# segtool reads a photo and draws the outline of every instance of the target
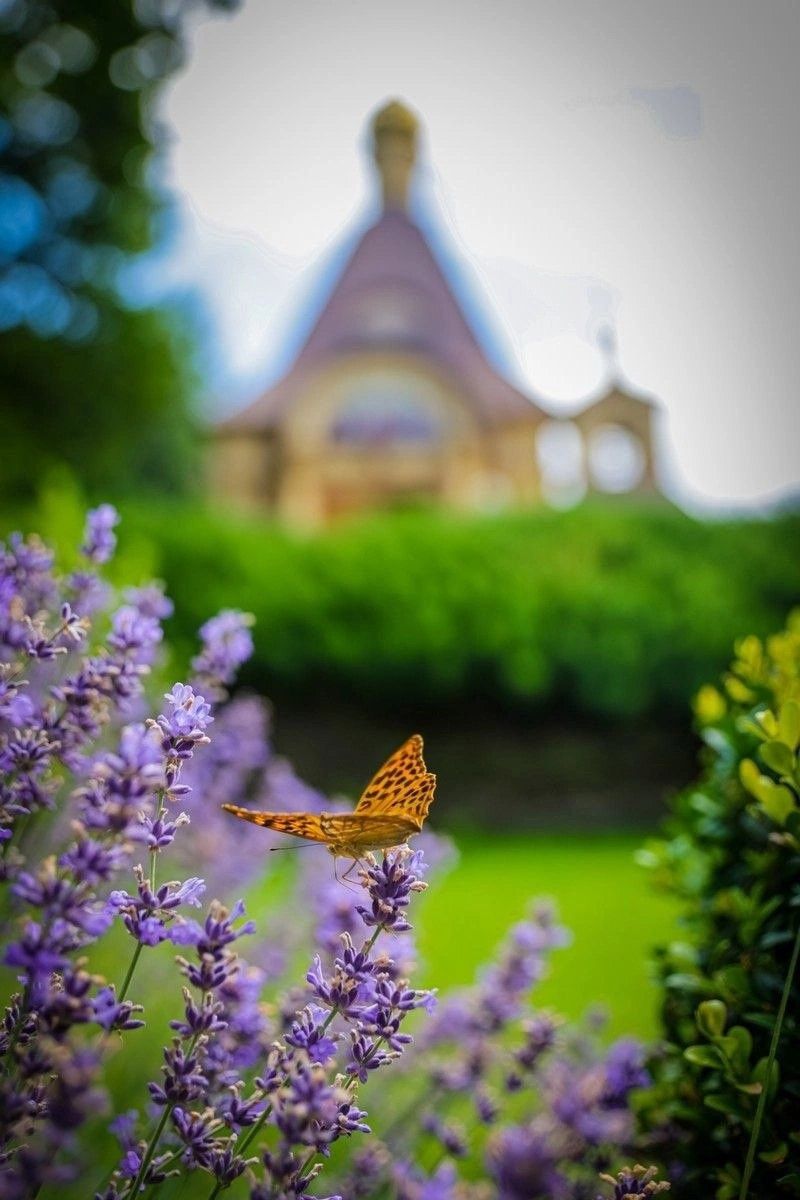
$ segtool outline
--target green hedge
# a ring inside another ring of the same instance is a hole
[[[308,536],[183,505],[150,507],[139,504],[123,509],[121,550],[139,548],[144,566],[164,577],[178,613],[171,637],[187,653],[197,625],[218,607],[237,606],[255,613],[256,654],[246,682],[274,696],[306,695],[321,689],[383,707],[497,702],[515,707],[552,706],[613,718],[672,711],[682,715],[691,692],[725,663],[730,643],[742,628],[765,634],[800,597],[800,516],[720,523],[697,521],[668,506],[596,505],[562,513],[546,510],[476,519],[420,511],[391,514]]]
[[[643,1100],[643,1118],[667,1159],[673,1157],[683,1165],[674,1190],[676,1200],[715,1196],[716,1200],[772,1199],[800,1196],[800,988],[797,972],[800,932],[800,610],[791,615],[786,629],[764,640],[749,635],[736,642],[736,656],[719,689],[707,685],[699,691],[694,709],[706,749],[701,777],[674,800],[664,839],[650,844],[640,857],[662,889],[680,904],[680,939],[661,947],[656,960],[665,1043],[654,1064],[655,1087]]]

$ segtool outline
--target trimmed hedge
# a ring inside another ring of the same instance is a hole
[[[444,703],[497,703],[522,709],[553,705],[606,718],[684,712],[687,696],[725,664],[730,644],[742,628],[764,635],[800,597],[800,516],[716,522],[695,520],[668,505],[596,504],[565,512],[542,510],[476,519],[422,511],[383,515],[310,536],[185,505],[149,507],[140,503],[122,509],[121,543],[164,578],[179,615],[170,635],[186,653],[205,614],[232,605],[254,612],[256,652],[246,683],[277,697],[323,692],[386,708],[438,706]]]

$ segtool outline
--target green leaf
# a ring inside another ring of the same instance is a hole
[[[710,1038],[716,1038],[723,1034],[727,1020],[727,1007],[721,1000],[712,999],[702,1002],[698,1007],[696,1013],[696,1019],[699,1030]]]
[[[778,726],[777,721],[773,713],[768,709],[764,709],[754,714],[756,724],[760,731],[762,737],[775,738],[778,734]],[[746,718],[742,723],[745,727],[749,727],[750,723]]]
[[[718,1068],[722,1065],[722,1058],[719,1051],[713,1046],[697,1044],[687,1047],[684,1051],[684,1057],[689,1061],[696,1065]]]
[[[698,959],[698,952],[696,947],[690,943],[675,940],[669,943],[667,948],[670,962],[690,967],[696,966]]]
[[[748,1068],[750,1055],[752,1050],[752,1036],[745,1027],[740,1025],[731,1027],[726,1036],[718,1039],[717,1044],[728,1059],[736,1072],[742,1073]]]
[[[738,1091],[750,1095],[760,1095],[763,1089],[762,1084],[753,1082],[747,1083],[743,1083],[735,1082],[734,1085]]]
[[[678,990],[690,992],[706,992],[710,990],[712,985],[708,980],[699,975],[694,975],[684,972],[676,972],[667,976],[664,982],[668,988]]]
[[[704,1097],[703,1103],[706,1107],[729,1116],[742,1117],[742,1107],[737,1097],[716,1093]]]
[[[783,785],[774,785],[769,781],[771,786],[761,800],[762,807],[769,817],[777,824],[783,825],[792,811],[796,810],[797,806],[793,793]]]
[[[787,699],[781,707],[778,719],[778,735],[780,739],[790,750],[794,751],[800,743],[800,703],[794,699]]]
[[[778,775],[789,778],[793,777],[795,766],[795,757],[791,749],[782,741],[772,740],[764,743],[759,750],[759,756],[765,764]]]
[[[725,995],[737,1005],[745,997],[749,996],[752,986],[752,980],[750,974],[741,966],[737,964],[730,964],[716,972],[714,978],[714,990]]]
[[[769,1058],[765,1057],[758,1061],[753,1070],[752,1077],[760,1086],[766,1085],[767,1088],[768,1098],[773,1098],[777,1091],[780,1078],[780,1071],[779,1064],[777,1060],[773,1062],[768,1085],[766,1079],[766,1071]]]
[[[759,801],[769,817],[778,824],[784,824],[789,814],[797,807],[794,795],[788,788],[781,784],[777,784],[767,776],[762,774],[753,759],[744,759],[740,764],[739,770],[740,780],[744,788]]]
[[[772,1149],[763,1151],[758,1156],[760,1160],[770,1165],[776,1165],[782,1163],[785,1159],[788,1152],[788,1147],[786,1142],[781,1142]]]
[[[746,758],[741,761],[739,768],[739,776],[743,787],[752,795],[759,800],[759,787],[762,776],[755,762],[752,759]]]

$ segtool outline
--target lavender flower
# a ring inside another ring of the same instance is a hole
[[[431,1175],[426,1175],[420,1168],[400,1159],[393,1165],[392,1178],[395,1188],[397,1200],[454,1200],[462,1194],[462,1189],[455,1169],[451,1163],[441,1163]]]
[[[353,1152],[351,1159],[350,1169],[345,1179],[343,1189],[349,1200],[366,1200],[370,1197],[379,1193],[391,1164],[391,1156],[385,1146],[374,1140],[368,1145]]]
[[[52,609],[56,601],[57,587],[52,575],[53,554],[35,535],[26,540],[18,533],[12,533],[7,544],[0,542],[0,644],[13,651],[26,648],[30,637],[30,622],[44,611]]]
[[[558,1164],[565,1148],[546,1121],[537,1121],[525,1126],[510,1126],[497,1134],[491,1141],[487,1156],[487,1168],[497,1187],[498,1200],[566,1200],[570,1195],[568,1180],[560,1170]]]
[[[604,1064],[605,1079],[604,1102],[609,1105],[623,1105],[627,1103],[628,1095],[632,1090],[649,1086],[651,1079],[645,1067],[646,1052],[641,1043],[632,1038],[622,1038],[612,1044],[607,1053]]]
[[[235,610],[224,610],[204,624],[199,631],[204,646],[199,655],[192,660],[192,665],[198,684],[216,698],[224,695],[226,686],[231,682],[240,666],[253,654],[253,642],[250,628],[255,620],[251,615]]]
[[[113,530],[120,520],[118,513],[112,505],[105,503],[88,512],[82,552],[89,560],[99,565],[107,562],[113,556],[117,540]]]
[[[427,886],[421,878],[424,861],[420,852],[407,851],[384,856],[382,862],[368,866],[362,877],[372,903],[369,909],[362,906],[355,907],[366,925],[380,928],[398,933],[412,929],[404,916],[412,894],[424,890]]]
[[[199,907],[205,888],[204,880],[194,877],[181,883],[175,882],[163,884],[154,891],[140,866],[134,869],[137,885],[136,896],[121,890],[113,891],[110,896],[110,905],[122,915],[125,928],[141,944],[155,946],[169,937],[184,945],[187,936],[183,925],[172,927],[172,922],[179,908],[184,905]]]
[[[425,1044],[430,1047],[447,1042],[460,1042],[466,1057],[471,1057],[475,1065],[488,1060],[483,1048],[487,1040],[497,1036],[523,1012],[532,987],[545,973],[547,953],[567,942],[567,932],[557,924],[550,906],[538,902],[527,921],[519,923],[512,928],[496,962],[486,970],[476,986],[470,992],[452,995],[439,1009],[425,1036]],[[453,1077],[454,1087],[462,1087],[461,1074]]]
[[[169,710],[159,715],[155,723],[162,730],[162,745],[168,757],[178,760],[189,760],[196,746],[208,744],[210,739],[206,734],[207,727],[215,720],[211,714],[211,707],[202,696],[196,694],[191,686],[177,682],[171,692],[165,694]]]
[[[125,595],[127,602],[135,608],[144,616],[161,621],[170,617],[174,611],[174,606],[172,602],[164,593],[162,583],[151,583],[140,587],[127,589]]]
[[[293,1022],[289,1033],[284,1036],[288,1045],[305,1051],[312,1063],[323,1064],[330,1062],[336,1056],[337,1046],[333,1038],[327,1035],[324,1022],[325,1010],[314,1006],[307,1006]]]
[[[639,1164],[631,1168],[623,1168],[618,1174],[616,1178],[605,1174],[601,1175],[601,1179],[612,1186],[614,1200],[621,1200],[625,1197],[632,1196],[651,1196],[670,1190],[670,1183],[665,1181],[658,1182],[655,1177],[658,1173],[657,1167],[653,1166],[645,1168]],[[598,1196],[596,1200],[604,1200],[603,1196]]]
[[[202,820],[195,820],[182,834],[176,853],[178,860],[187,865],[199,861],[204,862],[206,883],[214,894],[227,895],[244,887],[250,879],[262,875],[265,865],[263,847],[242,822],[233,821],[221,808],[224,803],[241,803],[243,798],[253,795],[258,806],[262,804],[261,790],[275,762],[269,744],[269,714],[266,705],[258,697],[237,697],[214,710],[213,740],[201,753],[182,765],[181,782],[191,790],[193,812],[202,814]],[[276,938],[269,941],[269,956],[280,970],[283,963],[283,949]],[[263,807],[282,807],[273,796],[263,798]]]
[[[153,661],[156,648],[162,640],[163,635],[160,623],[155,617],[144,614],[133,605],[123,605],[112,616],[112,630],[108,638],[109,647],[130,662],[149,665]]]
[[[114,1030],[120,1032],[130,1031],[145,1026],[143,1021],[133,1017],[134,1013],[143,1011],[143,1006],[126,1001],[117,1002],[115,987],[111,985],[103,988],[92,998],[92,1015],[97,1024],[107,1031]]]

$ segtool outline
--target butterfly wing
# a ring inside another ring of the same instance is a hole
[[[411,835],[419,831],[415,822],[401,815],[382,814],[365,816],[356,812],[339,814],[323,814],[321,820],[326,839],[331,846],[348,848],[342,852],[378,850],[401,844]]]
[[[417,829],[421,829],[435,796],[436,775],[428,772],[419,783],[408,791],[399,804],[398,810],[408,819],[414,822]]]
[[[222,808],[237,817],[263,827],[311,841],[323,843],[335,849],[340,846],[343,852],[372,850],[400,844],[419,829],[415,822],[400,815],[383,815],[365,816],[355,813],[329,814],[263,812],[226,804]]]
[[[300,812],[294,813],[256,811],[225,803],[223,808],[237,817],[263,827],[311,841],[327,844],[335,853],[377,849],[399,844],[421,829],[434,797],[436,776],[427,771],[423,757],[423,742],[420,735],[414,734],[383,765],[369,784],[353,812],[337,814]]]
[[[354,815],[375,817],[381,816],[408,820],[418,831],[424,821],[434,797],[436,776],[427,771],[423,756],[423,738],[418,734],[414,734],[385,762],[367,786],[354,811]]]
[[[221,808],[239,818],[276,831],[312,841],[327,843],[331,840],[324,831],[322,818],[318,814],[304,812],[288,813],[255,811],[231,804],[224,804]]]

